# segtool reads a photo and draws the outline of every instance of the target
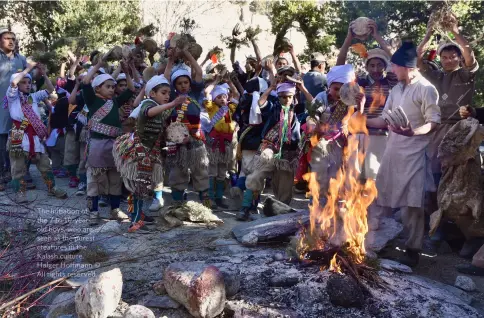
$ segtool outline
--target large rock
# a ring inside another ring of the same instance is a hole
[[[264,215],[269,217],[284,214],[292,213],[296,212],[296,210],[286,204],[271,197],[269,197],[264,201],[263,210]]]
[[[279,272],[273,276],[271,278],[269,282],[270,286],[275,287],[291,287],[298,284],[302,278],[302,274],[296,269],[291,269],[283,272]]]
[[[75,313],[76,310],[75,305],[75,292],[71,291],[72,292],[66,292],[62,293],[55,297],[50,306],[50,309],[47,315],[47,318],[56,318],[63,315],[67,315]]]
[[[262,242],[269,241],[283,237],[287,237],[295,234],[302,224],[307,224],[309,221],[309,211],[302,211],[300,212],[269,217],[254,221],[240,224],[235,227],[231,230],[238,241],[245,245],[254,245],[258,242]]]
[[[369,231],[366,236],[365,241],[365,248],[377,252],[381,251],[387,244],[398,236],[403,230],[403,226],[392,218],[381,218],[379,226],[376,231]]]
[[[222,268],[220,269],[223,275],[224,279],[225,289],[226,293],[226,297],[231,297],[236,295],[240,288],[241,284],[241,279],[240,270],[232,267],[233,268]]]
[[[363,293],[363,292],[358,284],[352,277],[345,275],[333,274],[328,280],[326,288],[326,292],[328,293],[331,303],[336,306],[341,306],[347,308],[353,307],[358,308],[362,308],[365,299]]]
[[[213,318],[223,312],[226,299],[226,294],[223,275],[221,271],[215,266],[209,266],[202,262],[182,262],[169,265],[165,270],[163,276],[164,285],[169,296],[177,301],[185,307],[193,317]]]
[[[395,271],[406,273],[412,273],[412,269],[408,266],[397,262],[392,260],[385,259],[381,259],[380,262],[380,266],[386,270]]]
[[[153,312],[149,309],[143,306],[139,305],[131,305],[124,314],[123,318],[155,318],[155,316]]]
[[[75,307],[79,318],[106,318],[114,312],[121,298],[123,283],[121,272],[119,268],[115,268],[115,269],[102,273],[96,277],[89,280],[88,283],[80,287],[77,291],[75,297]]]
[[[476,289],[476,285],[472,279],[468,277],[464,276],[457,276],[456,279],[454,286],[468,292],[474,291]]]

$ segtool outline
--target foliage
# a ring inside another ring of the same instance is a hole
[[[271,20],[273,34],[282,38],[289,28],[295,27],[306,35],[307,43],[304,53],[300,58],[304,62],[310,52],[318,51],[326,54],[330,52],[332,44],[340,48],[346,36],[350,22],[361,16],[373,19],[377,23],[379,31],[388,42],[397,44],[399,40],[412,40],[417,43],[423,39],[430,14],[435,10],[446,5],[452,5],[452,11],[456,14],[464,36],[471,42],[478,61],[484,61],[483,35],[484,25],[484,2],[480,1],[397,1],[324,1],[326,2],[286,0],[272,2],[267,13]],[[475,101],[477,106],[484,105],[484,80],[482,68],[477,76]],[[442,35],[435,34],[433,45],[435,49]],[[253,8],[260,6],[259,1],[254,1]],[[369,42],[366,46],[370,48],[376,44]]]

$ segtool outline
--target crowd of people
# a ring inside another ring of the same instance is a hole
[[[66,191],[56,186],[56,178],[70,177],[69,187],[77,188],[76,195],[86,195],[91,222],[95,225],[99,218],[99,206],[110,205],[112,219],[130,219],[129,233],[147,231],[146,224],[154,221],[143,209],[143,199],[154,199],[148,210],[156,211],[163,207],[163,189],[166,171],[174,205],[186,202],[189,183],[205,207],[227,209],[224,199],[226,179],[230,180],[232,197],[240,197],[242,203],[236,218],[245,222],[256,212],[260,194],[269,183],[277,200],[290,205],[294,192],[308,192],[308,186],[303,177],[308,171],[315,172],[320,191],[319,203],[324,204],[330,181],[343,165],[344,149],[348,136],[347,123],[348,111],[354,111],[353,116],[364,116],[369,134],[359,136],[366,158],[359,169],[362,179],[376,180],[378,197],[367,213],[371,229],[379,228],[379,218],[400,211],[408,238],[402,262],[414,266],[418,263],[428,217],[437,207],[436,192],[442,174],[437,149],[448,130],[462,118],[481,116],[473,107],[474,80],[478,65],[470,45],[460,33],[456,19],[451,32],[455,40],[441,43],[436,51],[428,51],[426,46],[434,34],[430,25],[420,45],[405,41],[394,51],[381,36],[374,20],[368,23],[369,34],[380,46],[368,50],[365,59],[366,74],[357,76],[352,65],[346,63],[348,50],[356,42],[351,23],[335,64],[328,72],[324,55],[318,52],[311,54],[309,71],[304,73],[293,47],[271,57],[263,58],[255,40],[251,40],[256,55],[247,57],[244,70],[231,53],[232,71],[214,61],[202,70],[210,55],[200,65],[187,48],[181,48],[168,39],[161,49],[166,59],[147,67],[144,52],[140,47],[113,67],[107,61],[108,54],[92,51],[88,70],[81,62],[81,57],[70,54],[69,70],[52,81],[45,67],[17,53],[15,34],[6,28],[0,28],[0,94],[4,102],[0,110],[0,191],[9,181],[15,192],[17,202],[27,202],[27,189],[34,187],[28,172],[31,164],[37,165],[50,195],[65,199]],[[466,240],[460,254],[475,261],[458,269],[467,273],[484,274],[484,250],[482,238],[468,236],[462,227]],[[363,90],[355,96],[355,105],[347,105],[340,99],[340,89],[348,83],[357,83]],[[405,126],[388,119],[391,111],[405,113]],[[125,194],[129,207],[126,214],[119,207]],[[438,231],[432,238],[437,241],[445,239],[445,233]],[[437,55],[441,64],[433,62]]]

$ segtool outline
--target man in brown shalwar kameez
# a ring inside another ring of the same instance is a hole
[[[417,71],[417,53],[414,44],[409,42],[404,42],[400,48],[394,53],[391,60],[393,71],[397,76],[399,83],[392,89],[388,98],[383,113],[395,112],[400,106],[408,119],[408,124],[404,127],[398,126],[393,122],[386,122],[383,116],[376,118],[367,118],[367,126],[374,128],[389,128],[390,133],[386,149],[383,155],[376,182],[378,193],[377,205],[394,208],[400,208],[402,212],[402,220],[408,235],[406,243],[406,253],[400,261],[405,264],[412,266],[417,265],[420,251],[422,247],[424,232],[424,193],[435,188],[431,172],[428,149],[433,135],[432,131],[440,124],[440,110],[438,106],[438,93],[435,87]]]

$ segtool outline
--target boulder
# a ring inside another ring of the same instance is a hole
[[[168,296],[154,296],[152,295],[145,299],[145,303],[144,301],[145,306],[152,308],[171,309],[176,309],[180,307],[180,304]]]
[[[46,317],[49,318],[56,318],[63,315],[68,315],[72,314],[76,312],[75,303],[75,291],[66,292],[62,293],[55,297],[50,306],[50,309]]]
[[[182,262],[169,265],[165,270],[163,276],[164,285],[169,296],[184,306],[193,317],[212,318],[222,313],[224,309],[226,298],[226,294],[223,274],[217,267],[208,265],[203,262]]]
[[[257,242],[264,242],[287,237],[295,234],[302,224],[308,224],[309,220],[309,211],[301,211],[299,212],[264,218],[255,221],[243,223],[236,226],[232,229],[232,231],[236,239],[244,245],[248,245],[251,246],[257,244]]]
[[[381,218],[379,226],[376,231],[369,231],[366,236],[365,241],[365,248],[377,252],[381,251],[388,243],[394,239],[401,233],[403,229],[403,225],[391,218]]]
[[[296,210],[286,204],[271,197],[268,197],[264,202],[263,209],[263,213],[264,215],[269,217],[284,214],[292,213],[296,212]]]
[[[164,286],[163,281],[158,281],[153,284],[153,291],[158,295],[166,295],[166,290]]]
[[[75,307],[79,318],[106,318],[115,311],[121,298],[123,283],[121,272],[119,268],[114,268],[116,269],[101,273],[96,277],[89,279],[88,283],[80,287],[75,294]]]
[[[302,274],[298,271],[295,269],[291,269],[289,270],[284,272],[280,272],[270,278],[270,286],[275,287],[291,287],[298,284],[302,278]]]
[[[476,290],[476,285],[473,280],[469,277],[463,276],[457,276],[456,279],[454,286],[465,291],[471,292],[475,290]]]
[[[363,292],[358,284],[352,277],[345,275],[334,274],[329,277],[326,288],[330,300],[333,305],[348,308],[352,307],[357,308],[363,308],[365,298],[364,297]]]
[[[241,279],[240,270],[236,268],[222,268],[220,269],[223,275],[225,287],[226,297],[231,297],[235,295],[236,295],[240,288],[241,284]]]
[[[139,305],[131,305],[126,311],[123,316],[125,318],[155,318],[155,316],[153,312],[149,309],[143,306]]]

